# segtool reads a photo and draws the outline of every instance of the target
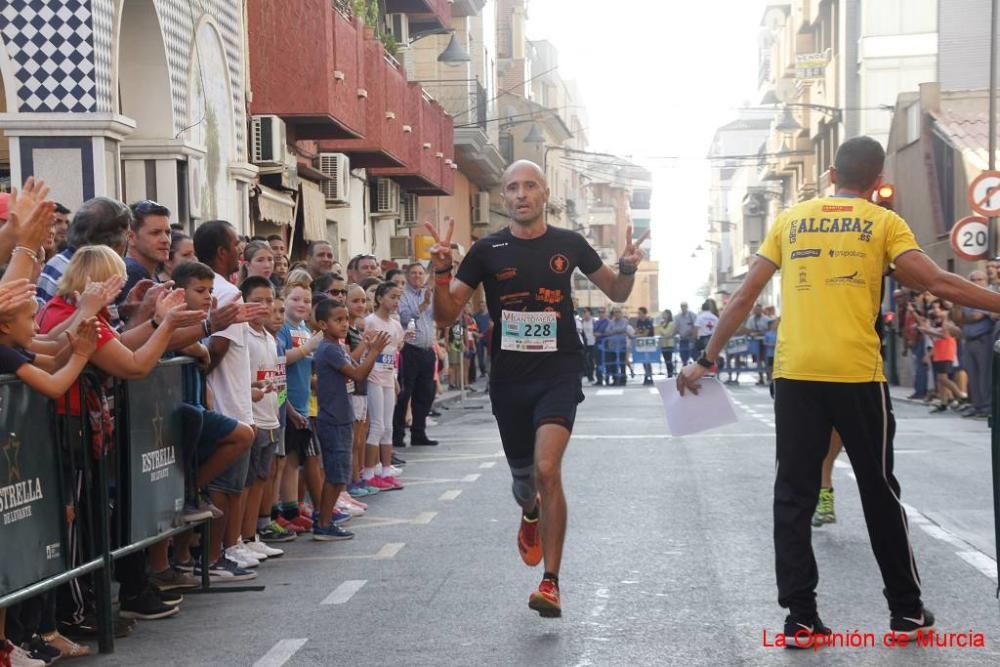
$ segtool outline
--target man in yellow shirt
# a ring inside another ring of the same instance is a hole
[[[881,181],[885,155],[880,143],[868,137],[856,137],[841,145],[830,173],[837,194],[801,203],[779,214],[741,287],[734,293],[700,359],[685,368],[678,378],[678,390],[697,393],[698,383],[731,337],[742,325],[766,283],[780,268],[783,314],[779,328],[774,368],[777,460],[774,494],[774,534],[779,605],[789,610],[784,631],[788,646],[811,647],[813,635],[831,633],[819,618],[816,605],[817,566],[812,549],[810,521],[820,486],[821,467],[834,428],[841,436],[856,476],[872,547],[881,570],[891,615],[891,632],[912,638],[934,626],[934,616],[922,606],[920,581],[910,544],[906,515],[899,498],[900,488],[893,474],[893,439],[895,427],[876,328],[884,276],[890,273],[901,284],[959,304],[1000,313],[1000,295],[942,270],[921,251],[908,225],[896,214],[870,202]]]

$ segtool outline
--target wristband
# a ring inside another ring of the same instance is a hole
[[[157,323],[155,319],[155,314],[149,321],[151,325],[154,330],[158,328],[159,324],[160,323]]]
[[[453,262],[450,266],[445,269],[435,269],[435,275],[443,275],[452,273],[454,266]]]
[[[701,356],[696,359],[696,363],[704,368],[710,369],[714,366],[713,362],[708,359],[704,352],[702,352]]]
[[[203,321],[203,330],[206,338],[211,336],[211,328],[210,323],[208,319]]]
[[[33,250],[25,246],[17,246],[13,249],[12,254],[24,254],[29,256],[34,262],[38,263],[38,254]]]
[[[627,264],[621,260],[619,260],[618,267],[620,275],[629,276],[636,274],[638,267],[637,265],[631,265]]]
[[[450,286],[451,278],[450,274],[443,274],[435,277],[435,284],[441,286]]]

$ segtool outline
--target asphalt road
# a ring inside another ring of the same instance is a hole
[[[355,541],[321,544],[302,539],[288,546],[285,557],[261,565],[258,582],[267,586],[262,592],[188,596],[177,618],[144,623],[109,656],[87,658],[80,665],[569,665],[877,664],[882,665],[1000,664],[1000,608],[997,603],[987,425],[948,415],[929,415],[924,407],[897,401],[897,467],[928,607],[936,613],[940,631],[984,634],[985,648],[887,648],[880,641],[888,626],[888,614],[846,455],[835,470],[838,523],[813,531],[820,572],[819,600],[822,619],[837,631],[871,632],[880,644],[874,648],[826,648],[818,653],[789,651],[764,645],[780,629],[785,613],[776,604],[771,533],[771,493],[774,465],[773,412],[767,390],[746,385],[735,388],[740,423],[701,435],[682,438],[667,437],[658,396],[638,384],[623,388],[588,388],[564,468],[571,522],[561,581],[564,617],[543,620],[527,608],[527,598],[542,574],[521,564],[514,542],[519,515],[509,492],[509,477],[488,405],[481,396],[449,410],[432,433],[443,442],[438,448],[405,450],[407,489],[373,498],[368,516],[354,521]]]

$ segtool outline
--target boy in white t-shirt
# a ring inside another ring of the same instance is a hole
[[[246,485],[246,499],[241,533],[243,543],[259,560],[282,556],[284,551],[264,544],[257,532],[259,510],[270,473],[280,432],[278,398],[280,369],[275,339],[266,328],[274,302],[274,288],[268,279],[260,276],[252,276],[245,279],[240,287],[245,302],[267,305],[268,311],[250,321],[246,339],[249,355],[252,381],[251,385],[252,409],[256,434],[250,457]]]

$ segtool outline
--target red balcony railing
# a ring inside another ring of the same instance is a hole
[[[393,178],[406,190],[425,196],[446,196],[451,194],[454,176],[451,172],[445,177],[445,158],[453,154],[453,132],[450,119],[441,106],[425,97],[419,84],[409,83],[407,93],[405,124],[412,130],[407,136],[405,166],[397,168],[373,169],[371,173],[376,176]]]
[[[368,96],[361,101],[365,111],[361,138],[354,139],[320,141],[320,150],[324,152],[337,152],[349,155],[353,168],[403,167],[406,154],[406,137],[403,132],[406,97],[406,80],[398,64],[388,61],[380,40],[367,39],[364,46],[365,53],[363,76],[363,86]]]
[[[365,109],[358,92],[362,85],[364,42],[360,25],[336,10],[330,0],[250,0],[247,5],[249,61],[252,95],[251,114],[274,114],[283,118],[289,126],[290,138],[307,139],[359,137],[364,129]]]

